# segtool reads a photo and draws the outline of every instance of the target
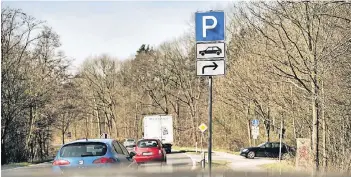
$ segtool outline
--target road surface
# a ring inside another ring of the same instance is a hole
[[[276,159],[264,158],[262,158],[248,159],[239,155],[235,155],[223,152],[213,152],[212,154],[212,158],[215,162],[217,160],[222,161],[226,161],[228,162],[227,166],[231,168],[231,170],[238,171],[256,171],[254,172],[265,171],[260,166],[260,165],[267,164],[276,163],[277,161]],[[202,159],[201,155],[193,154],[188,154],[188,155],[191,159],[197,163],[199,163]],[[206,154],[206,161],[207,159],[207,152]]]
[[[154,164],[142,165],[137,169],[123,169],[116,173],[109,173],[105,171],[88,171],[82,175],[83,174],[70,175],[70,177],[136,177],[164,177],[168,176],[185,177],[209,177],[207,170],[203,171],[195,161],[200,160],[200,155],[182,153],[178,152],[174,152],[171,154],[167,154],[167,165],[163,166],[159,164]],[[285,177],[299,177],[306,176],[306,174],[301,174],[297,173],[291,174],[269,173],[255,169],[258,164],[273,163],[275,160],[267,159],[248,159],[238,156],[225,153],[223,154],[218,152],[213,154],[213,160],[227,160],[233,163],[228,164],[231,169],[223,171],[217,171],[214,169],[212,173],[216,177],[234,176],[257,177],[272,177],[276,176]],[[6,177],[54,177],[58,175],[52,175],[51,170],[51,162],[11,169],[2,169],[1,176]],[[341,177],[341,175],[326,175],[326,177]]]
[[[143,173],[143,174],[152,173],[174,173],[174,172],[183,170],[186,171],[190,171],[192,167],[193,163],[190,157],[189,157],[184,153],[176,152],[174,152],[170,154],[167,154],[167,165],[163,166],[160,166],[160,164],[149,164],[141,165],[138,169],[137,171]],[[52,162],[47,162],[45,163],[44,163],[22,167],[15,168],[9,169],[2,169],[1,174],[1,176],[6,177],[52,177],[51,170],[51,166]],[[134,171],[132,170],[127,170],[130,171]]]

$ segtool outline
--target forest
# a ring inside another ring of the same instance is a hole
[[[75,73],[68,72],[68,68],[71,64],[71,59],[58,49],[61,45],[59,34],[42,19],[37,19],[19,9],[3,8],[1,12],[1,160],[2,164],[46,159],[50,154],[53,144],[63,144],[79,138],[98,138],[102,132],[107,132],[113,139],[142,138],[142,116],[152,114],[167,114],[173,116],[175,145],[180,146],[194,147],[196,142],[200,143],[201,133],[197,127],[202,123],[207,123],[208,115],[208,78],[196,76],[195,29],[194,24],[190,24],[190,30],[177,38],[152,47],[147,44],[141,44],[134,57],[124,60],[103,54],[86,59]],[[238,151],[241,147],[257,145],[262,142],[279,140],[279,133],[281,122],[285,130],[283,142],[296,146],[296,138],[310,138],[312,146],[313,164],[316,169],[339,169],[339,171],[351,171],[351,3],[347,1],[294,2],[284,1],[270,1],[268,2],[247,2],[233,3],[226,13],[226,75],[214,78],[213,93],[213,138],[214,148]],[[260,120],[260,134],[256,142],[251,139],[250,122],[253,118]]]

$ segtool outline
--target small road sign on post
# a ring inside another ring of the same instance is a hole
[[[251,121],[252,126],[256,126],[255,127],[259,126],[259,120],[255,119]]]
[[[108,139],[109,137],[107,133],[102,133],[101,136],[102,139]]]
[[[208,127],[203,123],[199,126],[200,131],[203,133],[207,130]]]
[[[259,135],[259,127],[257,126],[253,126],[251,127],[253,139],[257,139],[257,138]]]
[[[223,42],[219,42],[215,43],[197,43],[196,47],[196,51],[197,59],[206,59],[221,58],[225,58],[225,43]]]
[[[197,70],[197,75],[200,76],[211,76],[224,75],[225,73],[225,64],[224,60],[199,60],[201,61],[197,61],[197,66],[196,64]]]
[[[224,11],[210,11],[206,12],[195,12],[195,26],[196,46],[197,68],[196,68],[198,76],[209,76],[209,115],[208,124],[209,128],[208,151],[208,156],[209,176],[211,177],[212,155],[212,81],[212,76],[223,75],[225,74],[225,16]]]
[[[71,136],[71,132],[68,132],[67,135],[67,136],[70,140]]]

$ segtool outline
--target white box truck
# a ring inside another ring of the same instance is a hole
[[[172,116],[170,115],[149,115],[144,117],[143,121],[144,133],[144,139],[158,139],[162,142],[163,146],[167,153],[170,153],[173,142],[173,123]]]

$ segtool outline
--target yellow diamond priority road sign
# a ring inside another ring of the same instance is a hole
[[[203,123],[199,126],[199,128],[202,133],[206,131],[207,130],[207,126]]]

